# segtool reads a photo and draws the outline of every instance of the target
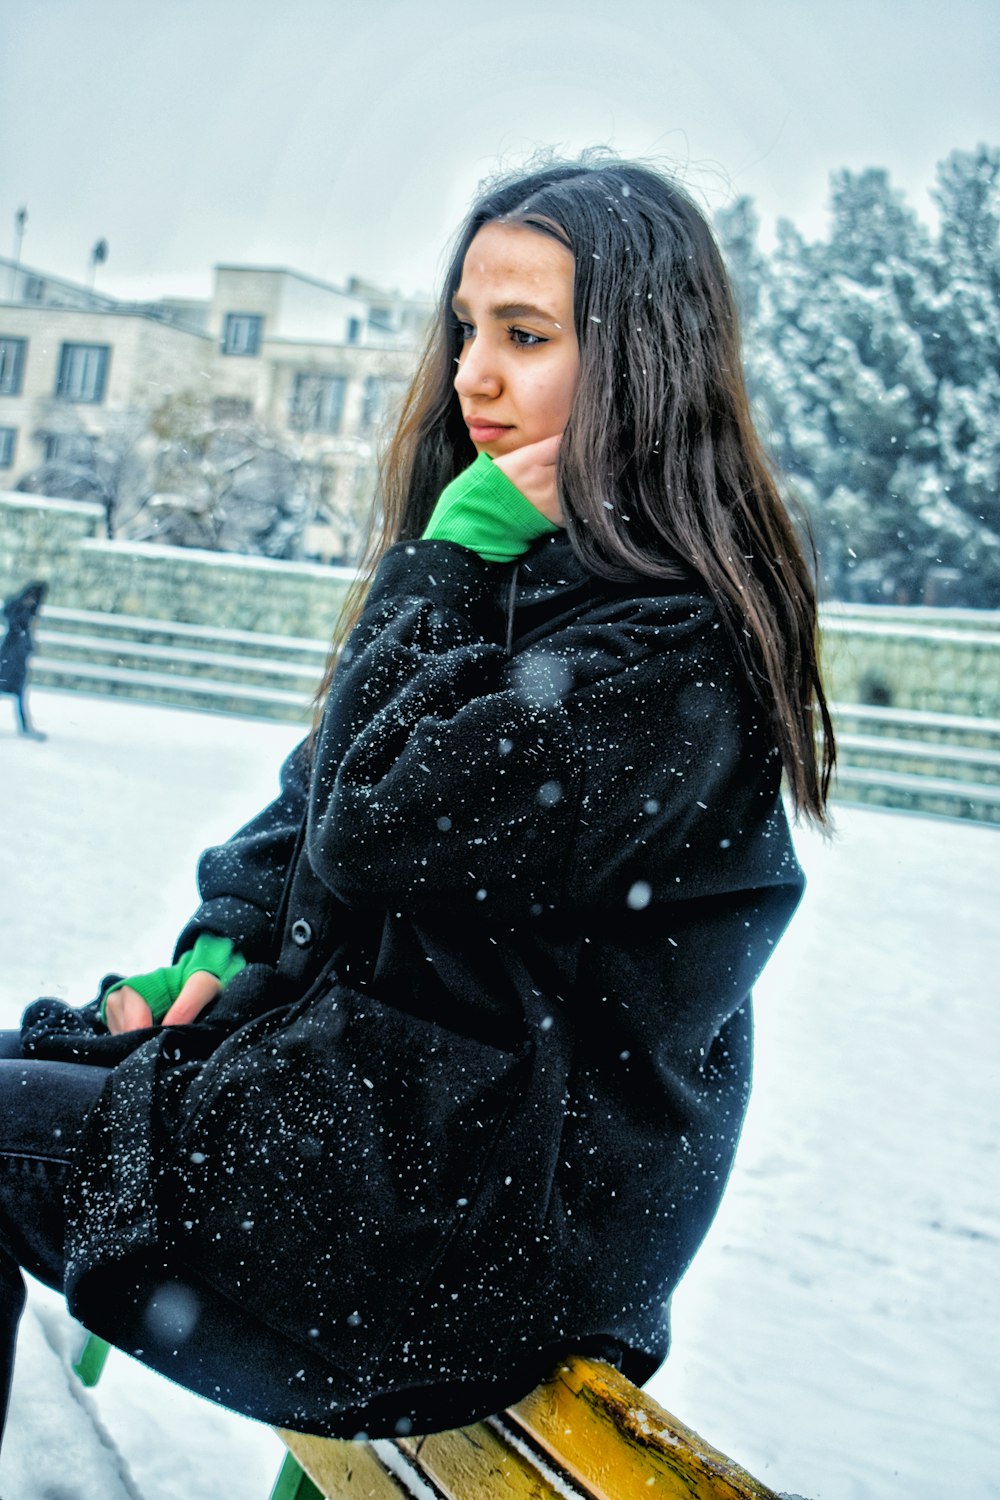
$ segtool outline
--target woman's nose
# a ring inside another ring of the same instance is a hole
[[[498,396],[502,383],[494,363],[489,356],[488,347],[478,339],[471,339],[464,347],[459,360],[454,380],[454,388],[460,396],[484,395],[489,397]]]

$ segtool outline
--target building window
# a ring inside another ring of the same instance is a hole
[[[347,342],[350,344],[360,344],[363,326],[362,321],[356,317],[349,317],[347,324]]]
[[[0,337],[0,395],[18,396],[21,392],[26,348],[26,340],[19,338]]]
[[[0,469],[9,468],[13,466],[16,440],[16,429],[7,427],[0,427]]]
[[[292,395],[288,425],[297,430],[333,434],[340,432],[346,386],[346,377],[338,375],[303,373],[296,374]]]
[[[361,431],[366,433],[382,426],[400,405],[407,386],[406,381],[375,376],[368,376],[365,380],[363,394],[361,416]]]
[[[92,461],[97,440],[93,435],[83,432],[62,433],[44,432],[37,436],[42,450],[43,461],[47,464],[64,463],[85,466]]]
[[[263,319],[260,315],[241,313],[227,313],[225,319],[221,349],[224,355],[253,356],[259,353]]]
[[[213,399],[211,406],[212,421],[218,425],[246,423],[252,419],[252,402],[246,399],[226,396]]]
[[[66,343],[62,345],[56,391],[56,396],[69,402],[96,404],[102,402],[104,397],[110,353],[110,347],[106,345]]]

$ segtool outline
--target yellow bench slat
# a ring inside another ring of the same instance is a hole
[[[279,1429],[278,1434],[314,1484],[331,1500],[410,1500],[411,1492],[385,1470],[370,1444],[338,1441]]]
[[[778,1500],[771,1491],[663,1409],[609,1365],[573,1356],[546,1382],[510,1410],[509,1416],[571,1474],[584,1493],[602,1500],[634,1500],[646,1494],[661,1500]]]
[[[565,1492],[556,1487],[526,1458],[505,1443],[501,1436],[484,1422],[468,1428],[417,1439],[401,1440],[399,1445],[411,1456],[423,1475],[429,1478],[452,1500],[486,1500],[493,1495],[507,1500],[565,1500]]]
[[[593,1500],[639,1500],[647,1494],[655,1500],[778,1500],[777,1496],[606,1364],[572,1356],[544,1384],[498,1418],[455,1431],[369,1444],[337,1441],[281,1431],[280,1435],[311,1479],[330,1500],[413,1500],[414,1496],[439,1495],[447,1500],[565,1500],[576,1495]]]

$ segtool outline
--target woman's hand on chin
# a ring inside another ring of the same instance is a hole
[[[499,457],[495,461],[496,465],[536,509],[549,521],[562,527],[565,523],[556,488],[556,466],[562,434],[558,434],[521,447]]]

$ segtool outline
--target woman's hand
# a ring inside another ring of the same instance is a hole
[[[539,512],[553,524],[561,526],[565,524],[556,488],[556,466],[562,434],[523,446],[495,459],[496,465]]]
[[[151,1027],[153,1023],[150,1007],[138,992],[127,986],[122,986],[109,995],[105,1003],[105,1022],[110,1032],[117,1034]]]
[[[223,986],[219,979],[212,973],[202,970],[197,970],[186,980],[176,1000],[163,1018],[162,1025],[180,1025],[192,1023],[217,997],[221,993]]]
[[[174,1002],[163,1018],[162,1025],[188,1024],[195,1020],[220,993],[223,986],[215,975],[199,969],[187,979]],[[126,985],[114,991],[106,1000],[105,1017],[109,1031],[116,1034],[150,1027],[154,1024],[150,1007],[138,992]]]

